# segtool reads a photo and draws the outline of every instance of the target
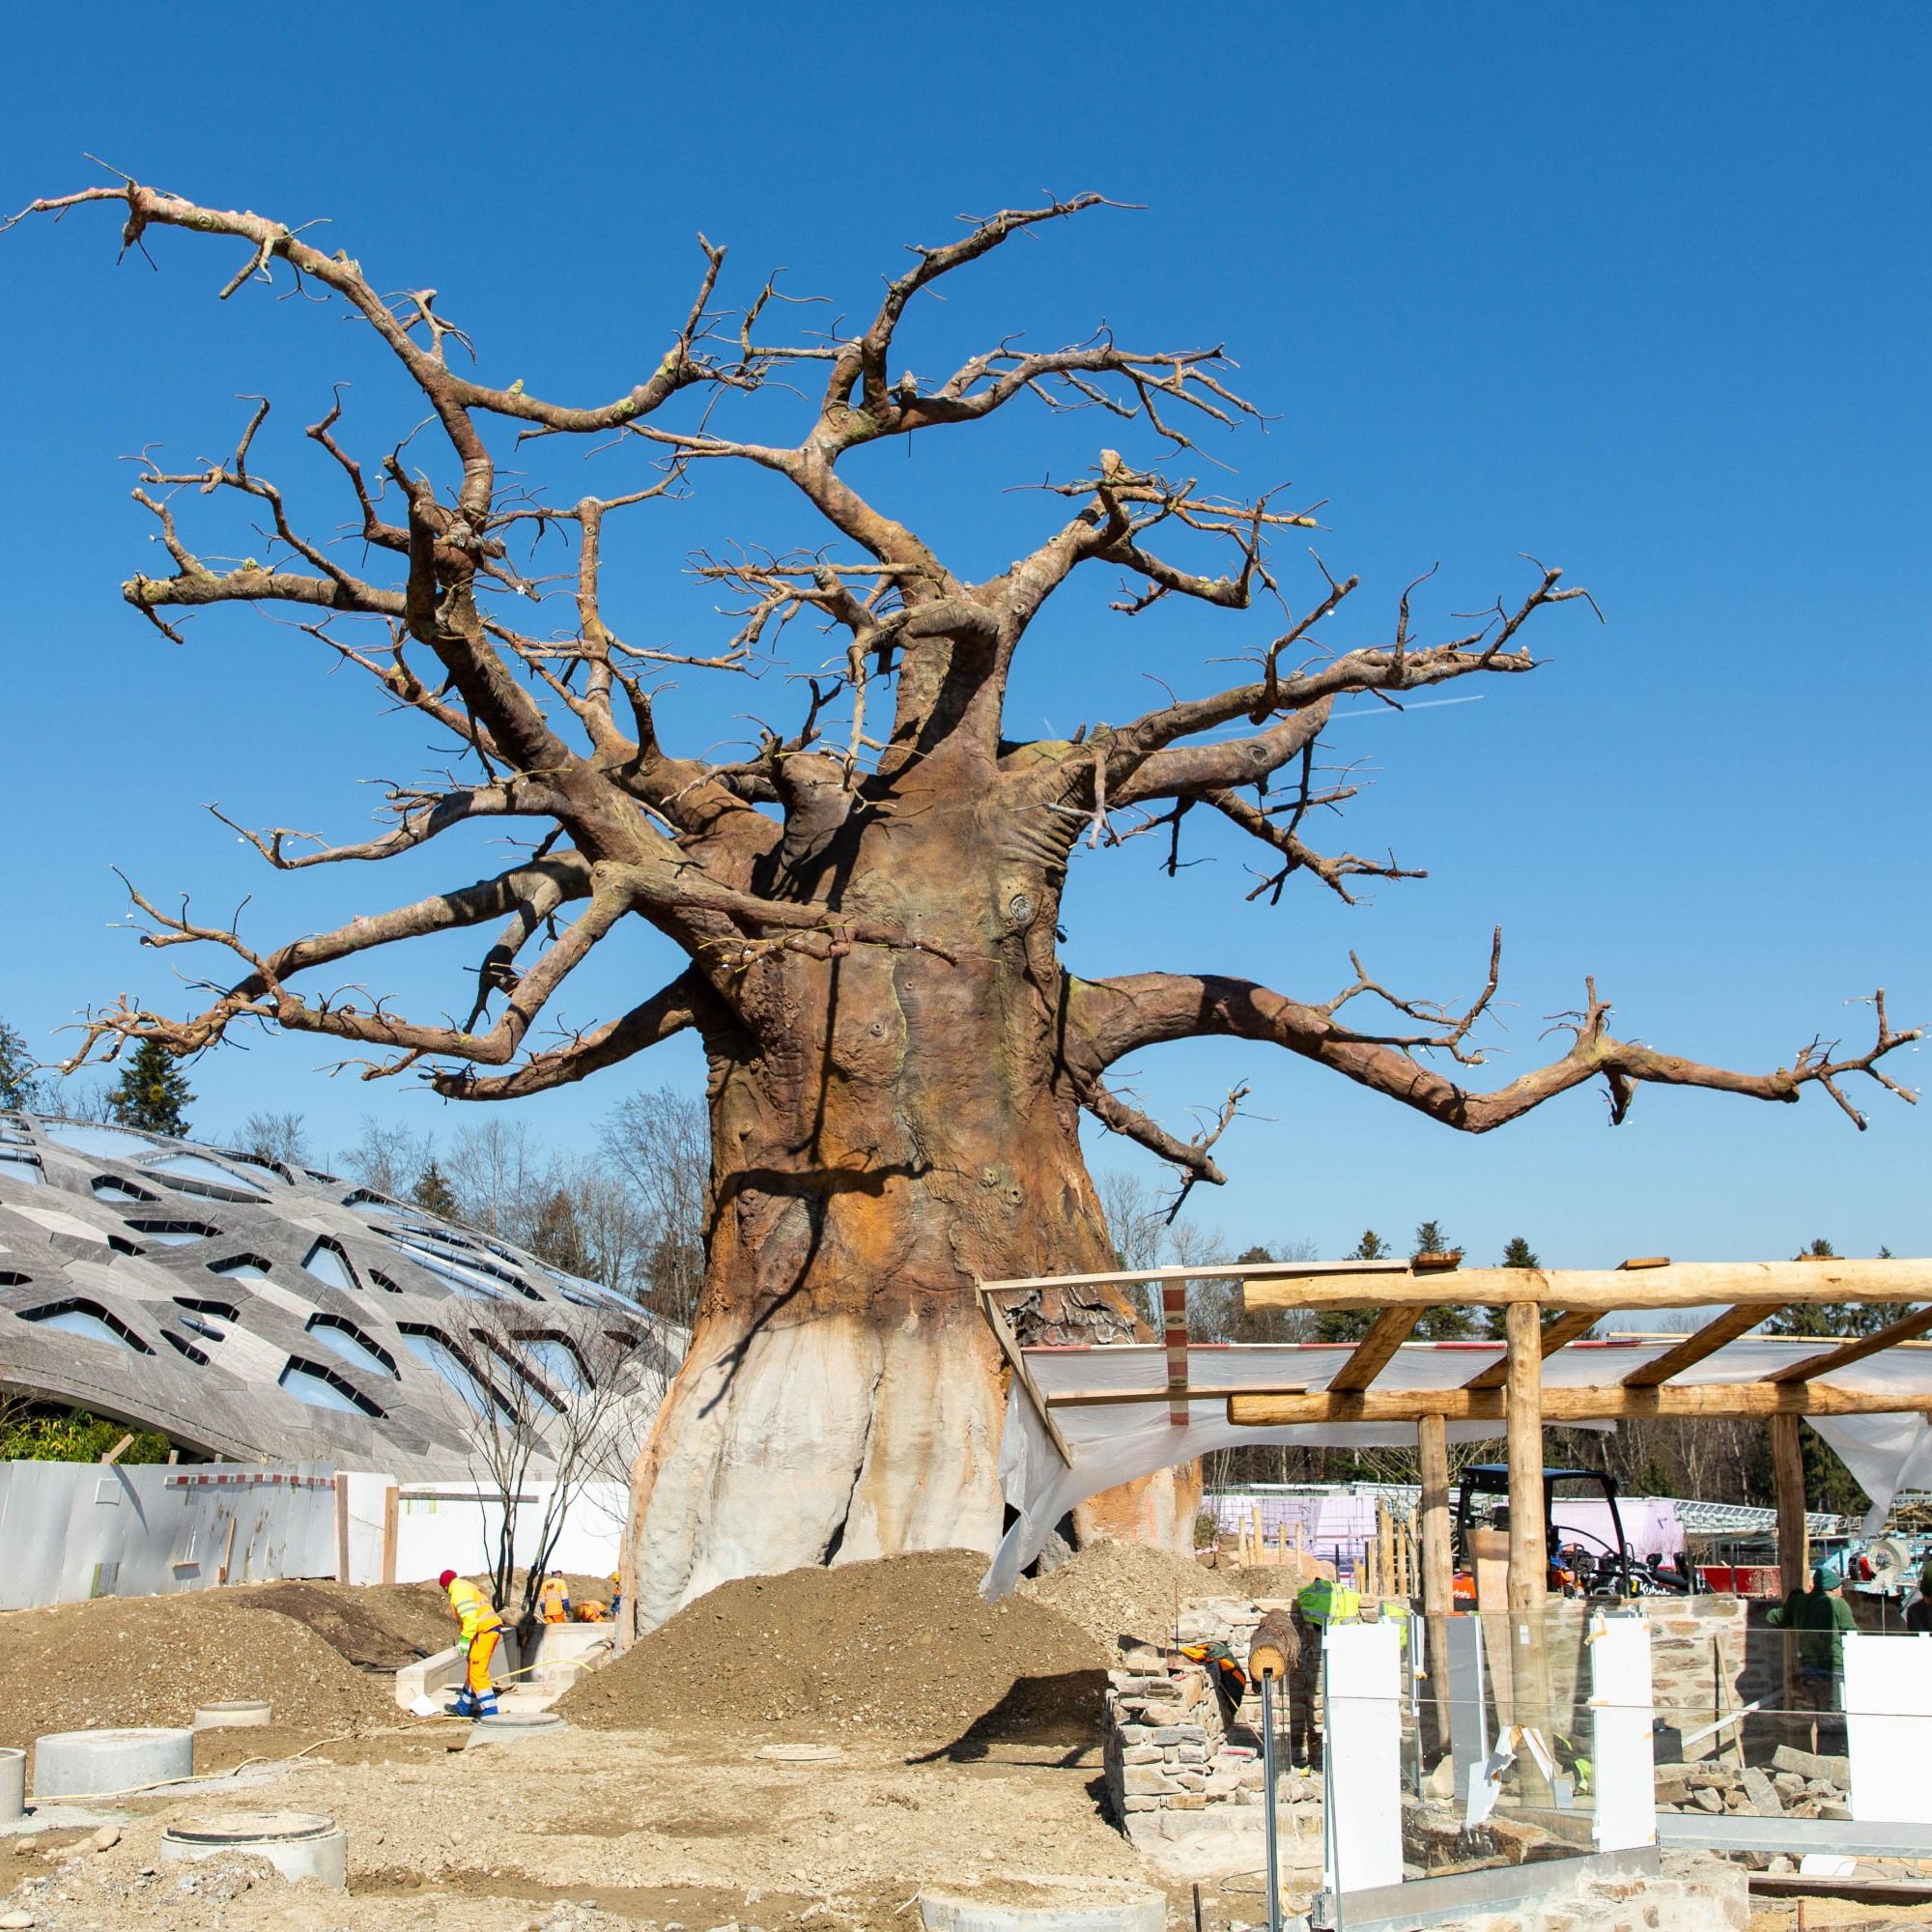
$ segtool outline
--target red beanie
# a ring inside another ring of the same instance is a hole
[[[446,1569],[439,1577],[439,1582],[440,1586],[446,1589],[452,1581],[456,1579],[457,1574],[454,1570]]]

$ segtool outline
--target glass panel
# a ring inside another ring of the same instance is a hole
[[[265,1280],[269,1278],[266,1270],[253,1258],[240,1258],[233,1262],[213,1266],[210,1272],[228,1278],[247,1280]]]
[[[167,1246],[182,1246],[213,1236],[218,1231],[199,1224],[129,1221],[127,1225],[146,1240]]]
[[[439,1337],[405,1330],[403,1338],[407,1347],[422,1361],[477,1414],[485,1412],[487,1399],[479,1381],[450,1347]]]
[[[574,1397],[584,1393],[590,1385],[578,1355],[567,1344],[557,1338],[527,1338],[523,1345],[531,1361],[553,1386]]]
[[[310,1334],[348,1363],[359,1369],[374,1368],[392,1378],[396,1377],[395,1365],[381,1349],[358,1331],[324,1318],[312,1318],[307,1326]]]
[[[138,1205],[154,1202],[156,1197],[110,1176],[94,1179],[91,1184],[96,1197],[109,1202]]]
[[[332,1286],[347,1290],[356,1290],[358,1285],[340,1252],[327,1240],[317,1240],[303,1261],[304,1268],[319,1279]]]
[[[98,1156],[113,1157],[153,1151],[158,1144],[149,1136],[127,1129],[100,1124],[61,1122],[44,1123],[42,1129],[48,1139],[71,1150]]]
[[[30,1185],[39,1185],[43,1178],[38,1161],[0,1151],[0,1178]]]
[[[115,1348],[137,1352],[127,1339],[99,1316],[82,1309],[70,1308],[48,1316],[23,1315],[22,1319],[36,1321],[37,1325],[109,1344]]]
[[[363,1412],[359,1405],[325,1378],[290,1361],[279,1378],[280,1386],[305,1405],[323,1409],[358,1414]]]
[[[196,1191],[197,1185],[227,1190],[236,1196],[259,1199],[266,1198],[264,1190],[217,1162],[198,1154],[179,1154],[144,1164],[146,1171],[173,1179],[186,1191]]]

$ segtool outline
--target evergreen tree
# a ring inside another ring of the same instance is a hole
[[[1905,1302],[1862,1303],[1801,1303],[1783,1309],[1765,1325],[1767,1333],[1813,1338],[1837,1339],[1870,1334],[1908,1314],[1912,1304]],[[1815,1239],[1794,1259],[1801,1261],[1837,1259],[1835,1248],[1831,1241],[1822,1237]],[[1881,1258],[1889,1258],[1889,1251],[1881,1249]]]
[[[1499,1265],[1504,1267],[1533,1269],[1541,1266],[1540,1259],[1529,1245],[1525,1237],[1519,1236],[1509,1238]]]
[[[112,1118],[124,1126],[178,1137],[186,1137],[190,1131],[185,1109],[195,1100],[185,1078],[157,1041],[142,1038],[109,1094],[108,1104]]]
[[[430,1213],[448,1220],[460,1220],[459,1203],[453,1189],[435,1157],[431,1154],[411,1189],[411,1197],[416,1206]]]
[[[1364,1232],[1355,1247],[1346,1259],[1352,1260],[1375,1260],[1390,1258],[1391,1252],[1389,1245],[1373,1228]]]
[[[1443,1255],[1461,1252],[1453,1247],[1438,1222],[1432,1218],[1421,1223],[1415,1231],[1411,1247],[1411,1258],[1423,1255]]]
[[[541,1259],[567,1273],[585,1277],[593,1271],[587,1243],[575,1202],[564,1188],[556,1187],[544,1197],[528,1237],[528,1246]]]
[[[45,1086],[36,1077],[34,1061],[21,1033],[0,1019],[0,1110],[41,1110],[46,1103]]]

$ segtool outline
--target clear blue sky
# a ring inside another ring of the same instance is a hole
[[[1336,837],[1431,870],[1350,913],[1305,885],[1272,910],[1243,903],[1245,855],[1231,843],[1171,886],[1148,839],[1081,863],[1067,902],[1068,961],[1089,974],[1162,965],[1244,972],[1308,997],[1344,982],[1350,947],[1398,988],[1452,996],[1478,984],[1492,924],[1506,925],[1507,1078],[1593,971],[1628,1033],[1698,1057],[1767,1067],[1817,1032],[1861,1037],[1867,1017],[1842,1002],[1884,982],[1901,1021],[1932,1021],[1927,952],[1928,202],[1923,126],[1932,23],[1922,7],[1423,7],[981,11],[753,8],[660,19],[629,8],[194,8],[161,30],[148,9],[31,15],[13,33],[0,175],[9,207],[95,181],[83,149],[162,186],[330,229],[385,287],[429,286],[478,339],[486,374],[576,401],[617,394],[656,360],[693,284],[695,230],[730,243],[738,288],[775,265],[857,314],[909,240],[946,240],[954,214],[1092,187],[1137,204],[1013,245],[906,338],[915,368],[1016,327],[1057,343],[1104,319],[1147,346],[1225,339],[1276,422],[1225,452],[1245,481],[1326,498],[1323,554],[1366,580],[1351,639],[1379,639],[1400,584],[1439,558],[1437,616],[1521,586],[1530,551],[1595,590],[1608,625],[1570,609],[1540,634],[1548,668],[1459,705],[1341,722],[1329,743],[1382,769]],[[298,434],[351,379],[350,435],[373,458],[412,419],[364,330],[254,289],[218,305],[234,251],[170,233],[116,270],[112,215],[98,211],[0,238],[10,459],[0,475],[7,777],[0,1009],[44,1052],[77,1005],[123,990],[186,1004],[124,932],[112,866],[222,912],[252,890],[248,931],[275,938],[495,867],[482,841],[403,867],[274,879],[199,809],[354,837],[373,802],[357,780],[423,772],[424,735],[327,668],[301,635],[239,611],[196,623],[177,650],[122,607],[118,582],[156,559],[121,457],[154,440],[179,462],[230,449],[249,390],[280,405],[257,455],[325,523],[343,513]],[[1615,1133],[1595,1092],[1577,1093],[1487,1141],[1465,1142],[1283,1056],[1203,1045],[1148,1056],[1137,1091],[1172,1120],[1248,1077],[1255,1114],[1223,1144],[1232,1185],[1199,1207],[1235,1242],[1313,1238],[1325,1254],[1435,1214],[1482,1259],[1521,1231],[1549,1262],[1787,1253],[1821,1233],[1849,1252],[1932,1252],[1927,1117],[1874,1093],[1864,1136],[1817,1094],[1793,1110],[1650,1090]],[[1091,460],[1094,423],[1039,417],[876,458],[867,475],[974,573],[998,567],[1041,528],[1041,499],[1008,488]],[[1154,672],[1191,690],[1267,623],[1195,610],[1126,626],[1093,600],[1037,634],[1013,720],[1022,732],[1144,709]],[[693,546],[805,535],[769,492],[734,483],[615,538],[620,632],[688,641],[706,634],[706,602],[674,575]],[[312,1043],[263,1041],[196,1065],[197,1125],[216,1134],[261,1105],[305,1111],[325,1146],[350,1139],[359,1114],[458,1125],[421,1094],[321,1076]],[[568,1142],[632,1084],[698,1078],[685,1043],[529,1108],[538,1126]],[[700,748],[790,702],[775,677],[751,691],[691,690],[668,721]],[[572,1019],[627,1006],[665,963],[639,941],[568,1003]],[[458,1004],[461,951],[381,981],[436,1011]]]

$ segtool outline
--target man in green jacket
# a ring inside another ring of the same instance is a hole
[[[1841,1752],[1844,1748],[1842,1719],[1843,1634],[1858,1630],[1854,1616],[1843,1597],[1842,1577],[1834,1567],[1826,1566],[1814,1571],[1809,1591],[1793,1590],[1782,1605],[1768,1613],[1767,1624],[1794,1632],[1798,1664],[1794,1689],[1794,1709],[1810,1737],[1810,1749]]]

